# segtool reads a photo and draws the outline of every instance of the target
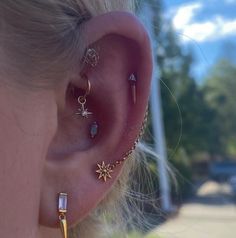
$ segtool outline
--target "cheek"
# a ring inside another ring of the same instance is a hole
[[[10,100],[0,98],[0,109],[1,107],[0,120],[0,189],[5,192],[1,194],[0,203],[0,210],[9,217],[8,221],[12,219],[14,220],[21,219],[22,214],[24,214],[24,218],[27,222],[27,219],[35,220],[31,218],[37,215],[36,209],[38,209],[39,203],[39,197],[42,168],[46,157],[48,146],[55,130],[56,125],[53,125],[53,121],[55,110],[50,102],[47,104],[42,102],[40,107],[36,107],[29,98],[26,104],[24,100],[14,103]],[[8,104],[1,102],[5,102],[8,101]]]

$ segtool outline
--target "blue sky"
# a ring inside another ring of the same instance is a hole
[[[193,1],[181,0],[164,0],[165,8],[165,16],[171,19],[176,30],[179,40],[184,47],[193,49],[196,61],[193,67],[193,73],[198,82],[201,83],[205,77],[211,65],[220,58],[224,57],[236,62],[236,0],[197,0]]]

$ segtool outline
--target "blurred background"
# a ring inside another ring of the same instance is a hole
[[[160,213],[151,212],[144,208],[144,212],[151,214],[150,225],[143,234],[138,230],[129,237],[166,238],[223,238],[221,237],[236,238],[236,103],[236,0],[198,0],[194,1],[178,0],[139,0],[137,6],[137,11],[140,18],[146,26],[152,39],[154,59],[156,63],[153,78],[152,92],[148,132],[145,137],[145,143],[150,144],[160,157],[158,162],[150,160],[149,165],[153,173],[156,198],[159,198]],[[175,180],[165,168],[168,163],[175,174]]]

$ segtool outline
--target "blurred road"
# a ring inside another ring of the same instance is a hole
[[[236,238],[236,208],[232,192],[230,186],[226,184],[220,184],[210,181],[209,181],[204,184],[198,189],[196,197],[194,198],[188,203],[182,206],[179,213],[176,217],[169,220],[165,223],[160,226],[150,234],[150,237],[171,238]]]

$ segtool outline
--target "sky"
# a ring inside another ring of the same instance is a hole
[[[193,66],[193,74],[200,85],[203,82],[208,73],[210,68],[215,62],[221,58],[226,58],[236,62],[236,0],[164,0],[165,8],[165,17],[171,19],[176,30],[179,40],[183,47],[194,49],[195,63]]]

